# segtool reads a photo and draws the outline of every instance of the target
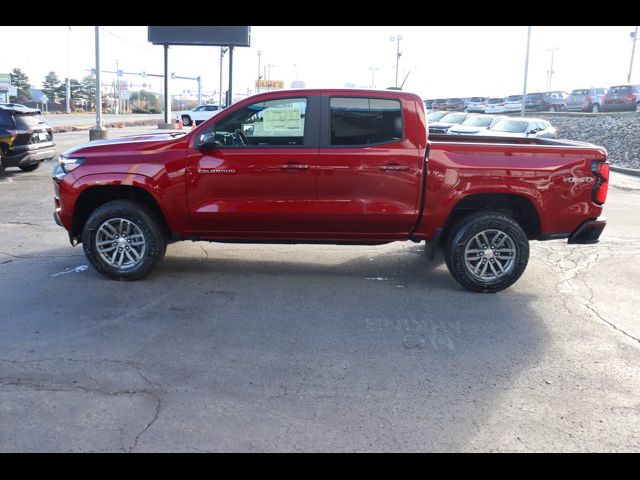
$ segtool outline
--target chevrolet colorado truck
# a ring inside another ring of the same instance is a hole
[[[431,259],[437,246],[443,246],[446,266],[462,287],[479,292],[496,292],[513,284],[522,275],[529,259],[529,240],[568,239],[569,243],[596,243],[607,222],[602,214],[608,186],[609,168],[606,149],[592,144],[552,139],[429,135],[423,101],[416,95],[403,91],[342,89],[298,90],[260,93],[237,103],[187,133],[162,133],[96,141],[65,151],[54,170],[55,221],[67,230],[72,246],[80,242],[91,265],[110,279],[135,280],[149,274],[163,257],[168,242],[180,240],[261,243],[319,243],[376,245],[397,241],[428,242]]]

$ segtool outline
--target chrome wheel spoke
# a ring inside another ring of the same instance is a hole
[[[482,282],[494,282],[510,274],[514,267],[517,252],[514,240],[505,232],[496,228],[489,228],[479,232],[467,241],[464,253],[464,257],[465,265],[469,274],[473,277]]]
[[[97,231],[94,243],[97,253],[101,256],[102,260],[112,267],[119,269],[128,269],[137,266],[144,258],[146,252],[147,244],[145,236],[140,227],[130,220],[123,218],[112,218],[102,223]]]

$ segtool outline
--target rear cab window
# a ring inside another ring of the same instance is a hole
[[[404,139],[404,128],[402,118],[402,107],[399,100],[376,98],[352,97],[331,97],[329,102],[330,114],[330,146],[360,146],[377,145],[396,142]]]

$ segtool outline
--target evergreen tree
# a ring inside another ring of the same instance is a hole
[[[28,76],[18,68],[14,68],[10,75],[11,75],[11,83],[17,87],[17,98],[19,102],[31,100],[32,98],[29,92],[29,90],[31,87]]]
[[[60,98],[58,95],[58,89],[61,82],[56,73],[51,70],[46,76],[43,82],[43,91],[48,98],[49,102],[56,103]]]
[[[75,98],[84,100],[86,103],[86,108],[89,109],[95,107],[96,89],[96,85],[95,87],[96,80],[94,75],[87,75],[80,81],[80,87],[74,92],[72,88],[72,97]],[[74,80],[71,81],[72,85],[74,84]]]

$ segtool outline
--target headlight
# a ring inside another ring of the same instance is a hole
[[[59,160],[60,166],[64,173],[69,173],[74,170],[85,162],[87,158],[79,157],[72,158],[61,156],[60,155]]]

